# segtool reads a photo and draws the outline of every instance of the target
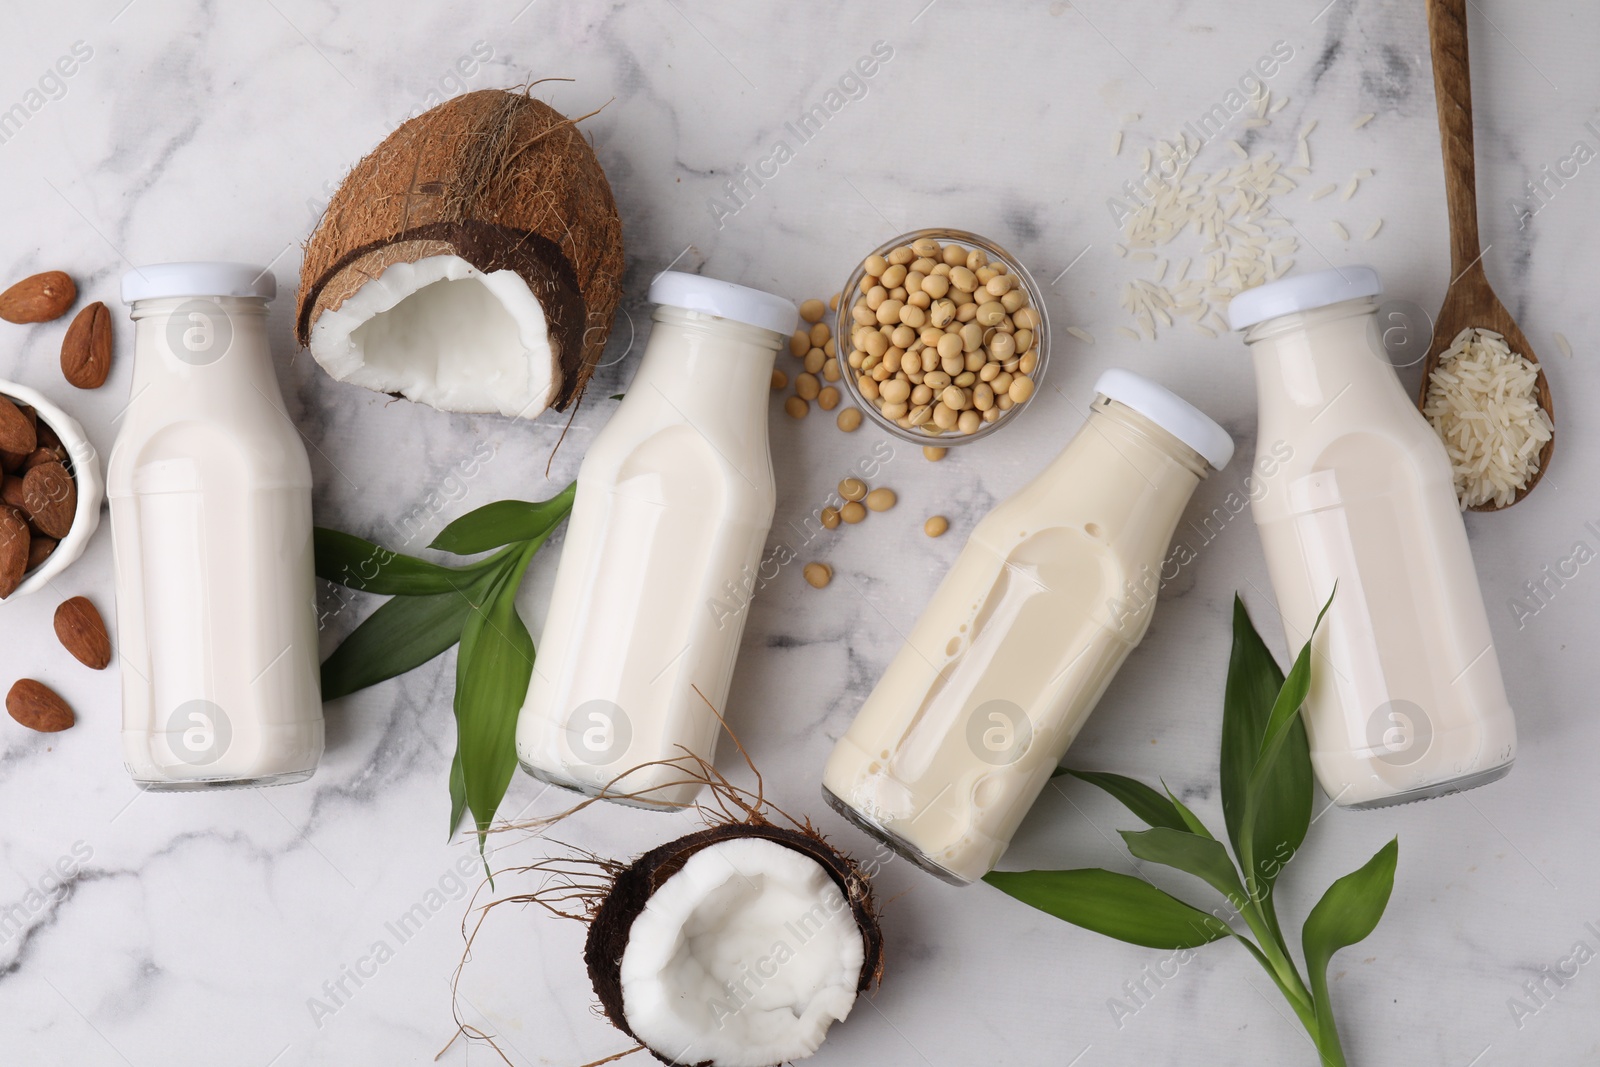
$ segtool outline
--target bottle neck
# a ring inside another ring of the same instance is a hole
[[[1202,456],[1154,421],[1130,407],[1104,396],[1097,396],[1091,407],[1089,420],[1078,435],[1096,446],[1108,449],[1150,482],[1162,482],[1182,473],[1192,476],[1190,490],[1210,473],[1211,467]]]
[[[1249,328],[1243,335],[1252,352],[1261,406],[1286,402],[1296,407],[1321,409],[1352,386],[1386,393],[1391,386],[1398,388],[1398,379],[1376,335],[1375,302],[1370,296],[1270,319]]]
[[[135,323],[135,346],[134,393],[151,386],[217,388],[228,382],[246,383],[267,380],[276,391],[265,327],[267,301],[259,298],[217,297],[187,297],[135,301],[129,312]]]
[[[703,415],[726,419],[733,411],[758,410],[764,414],[774,361],[784,337],[774,332],[698,312],[661,305],[655,310],[651,335],[629,392],[648,389],[659,393],[687,418]]]

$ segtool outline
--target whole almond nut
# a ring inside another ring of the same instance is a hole
[[[78,595],[64,602],[57,609],[54,616],[54,629],[63,647],[83,664],[95,670],[104,669],[111,661],[111,646],[104,622],[99,612],[87,598]]]
[[[19,509],[25,509],[25,500],[23,491],[24,481],[22,477],[17,475],[6,475],[0,483],[0,504]]]
[[[64,452],[64,446],[59,436],[48,423],[37,421],[36,426],[37,447],[61,448]]]
[[[30,419],[27,413],[10,399],[0,395],[0,450],[10,453],[30,454],[38,447],[35,419]]]
[[[30,542],[27,563],[27,571],[31,572],[45,561],[56,549],[58,542],[52,538],[41,536],[32,536]]]
[[[68,328],[61,351],[61,364],[63,375],[70,384],[80,389],[95,389],[104,384],[110,371],[112,355],[112,336],[111,319],[104,303],[94,302],[80,311]]]
[[[57,462],[47,462],[29,469],[24,476],[25,511],[41,533],[59,540],[65,537],[72,527],[77,505],[77,493],[74,481],[63,465]]]
[[[76,286],[69,276],[59,271],[50,271],[35,275],[18,282],[0,294],[0,319],[17,324],[46,322],[61,317],[77,299]]]
[[[9,597],[20,584],[28,568],[31,536],[26,519],[22,512],[12,507],[0,506],[0,600]]]
[[[12,718],[27,728],[46,733],[64,731],[75,724],[75,716],[69,705],[52,689],[33,679],[21,679],[15,683],[7,694],[6,707]]]
[[[47,463],[59,463],[65,466],[66,458],[65,449],[58,447],[41,446],[28,456],[21,465],[18,473],[24,473],[34,467]]]

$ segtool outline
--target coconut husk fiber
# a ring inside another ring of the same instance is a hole
[[[489,88],[457,97],[403,124],[350,171],[306,246],[295,329],[301,346],[309,346],[313,324],[323,311],[336,308],[391,264],[454,253],[483,272],[511,269],[522,277],[543,306],[563,379],[552,407],[562,411],[581,396],[605,347],[619,299],[624,265],[621,224],[609,184],[592,149],[570,119],[526,93]]]

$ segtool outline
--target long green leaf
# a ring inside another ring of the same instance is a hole
[[[323,700],[333,700],[407,672],[435,658],[458,641],[468,617],[493,583],[493,573],[463,584],[458,590],[424,596],[396,596],[382,605],[349,635],[321,666]]]
[[[1193,948],[1231,935],[1224,922],[1137,878],[1096,868],[1052,871],[992,872],[983,880],[1020,901],[1073,924],[1125,942],[1154,948],[1173,949]]]
[[[1247,779],[1240,834],[1247,847],[1253,848],[1250,859],[1258,875],[1266,867],[1267,859],[1253,852],[1254,843],[1260,838],[1257,828],[1268,810],[1282,757],[1292,738],[1305,737],[1299,712],[1309,693],[1312,653],[1316,632],[1332,602],[1331,594],[1314,622],[1311,634],[1299,652],[1274,701],[1256,759]]]
[[[1265,899],[1282,868],[1301,846],[1309,826],[1314,796],[1313,776],[1303,721],[1294,720],[1279,757],[1262,783],[1262,800],[1249,841],[1243,835],[1249,778],[1257,760],[1275,702],[1285,683],[1284,675],[1253,624],[1240,597],[1234,600],[1232,645],[1224,698],[1220,779],[1222,804],[1228,835],[1253,896]]]
[[[1273,705],[1260,746],[1257,767],[1274,760],[1291,728],[1300,721],[1299,712],[1309,693],[1311,663],[1316,633],[1332,603],[1332,594],[1319,612],[1306,642],[1302,647]]]
[[[1108,772],[1085,772],[1063,768],[1056,771],[1053,777],[1064,773],[1099,787],[1121,802],[1135,815],[1152,827],[1164,827],[1180,831],[1187,829],[1186,822],[1171,800],[1156,790],[1134,779]]]
[[[349,588],[381,595],[419,596],[451,592],[484,570],[488,560],[463,568],[452,568],[393,552],[374,543],[347,533],[319,527],[314,530],[315,565],[318,576]]]
[[[1143,831],[1118,831],[1135,857],[1168,866],[1200,878],[1224,896],[1235,909],[1242,910],[1246,903],[1244,887],[1225,847],[1215,839],[1191,832],[1159,827]]]
[[[1198,817],[1168,788],[1163,780],[1163,786],[1171,803],[1180,816],[1188,832],[1210,840],[1215,840],[1214,836]]]
[[[1302,930],[1302,945],[1310,981],[1317,1020],[1319,1045],[1324,1048],[1338,1048],[1338,1039],[1327,976],[1327,969],[1332,956],[1342,948],[1358,943],[1371,934],[1381,919],[1391,895],[1398,854],[1398,839],[1391,839],[1361,868],[1336,880],[1312,909]]]
[[[480,845],[516,769],[515,726],[531,677],[535,653],[533,642],[514,605],[525,567],[543,540],[528,543],[501,575],[489,593],[485,609],[471,613],[463,630],[458,658],[455,708],[458,731],[457,753],[464,795],[480,837]]]
[[[575,481],[555,496],[545,501],[534,502],[506,500],[488,504],[464,515],[447,525],[436,537],[429,547],[463,555],[473,554],[519,541],[528,541],[546,536],[570,512],[576,491]]]

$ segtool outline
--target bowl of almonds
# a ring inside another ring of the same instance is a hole
[[[1046,368],[1049,336],[1047,318],[1038,287],[1023,265],[1000,245],[966,231],[926,229],[903,234],[863,257],[846,283],[838,310],[839,349],[849,349],[844,384],[870,418],[896,437],[917,443],[961,444],[981,439],[1016,417],[1034,395]]]
[[[0,380],[0,506],[0,602],[41,588],[80,556],[97,527],[104,490],[97,453],[78,423],[33,389]]]

